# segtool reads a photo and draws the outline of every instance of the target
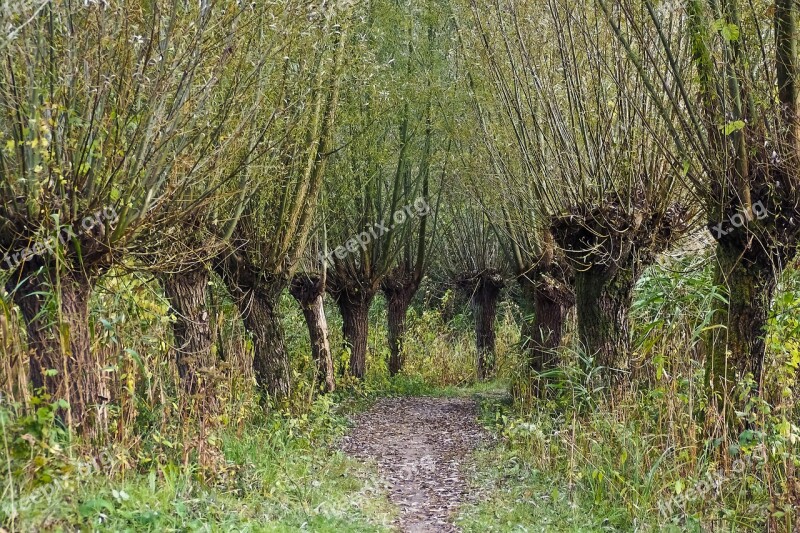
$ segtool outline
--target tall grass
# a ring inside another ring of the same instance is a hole
[[[479,454],[474,480],[475,502],[462,510],[461,522],[466,531],[502,531],[539,525],[556,530],[794,531],[800,499],[796,383],[800,349],[800,276],[789,272],[782,281],[768,332],[769,355],[764,396],[742,413],[748,430],[722,439],[704,440],[709,424],[719,423],[707,406],[700,337],[708,326],[711,303],[722,295],[711,285],[709,263],[699,256],[665,263],[649,269],[637,287],[632,317],[635,352],[630,383],[624,390],[601,390],[580,359],[586,359],[570,331],[562,354],[565,365],[550,376],[550,394],[543,399],[533,397],[518,347],[520,310],[508,299],[497,317],[496,381],[476,386],[474,332],[469,308],[463,307],[446,321],[438,310],[416,302],[409,314],[405,370],[394,380],[388,379],[385,304],[379,297],[371,311],[367,379],[361,383],[340,378],[337,393],[319,399],[312,384],[315,371],[304,321],[294,301],[286,295],[281,304],[296,390],[285,403],[265,407],[256,394],[251,365],[252,345],[222,287],[211,281],[214,351],[220,362],[215,372],[222,410],[212,419],[194,415],[201,398],[181,398],[170,340],[171,319],[157,283],[144,276],[111,272],[101,280],[92,298],[92,346],[108,361],[105,382],[111,398],[101,455],[70,437],[58,422],[59,400],[30,394],[25,383],[25,335],[6,294],[0,300],[1,363],[0,462],[2,485],[0,524],[10,531],[89,528],[163,530],[195,530],[210,524],[219,529],[372,531],[387,527],[393,514],[372,472],[335,452],[333,444],[347,426],[345,415],[380,395],[479,393],[486,425],[501,437],[498,448]],[[328,306],[331,346],[340,369],[349,360],[335,307]],[[484,391],[510,386],[512,403]]]
[[[800,276],[793,274],[784,279],[768,334],[770,353],[764,397],[738,415],[746,420],[747,431],[717,439],[703,439],[709,424],[721,423],[708,407],[700,337],[709,325],[712,300],[723,297],[710,281],[710,265],[701,257],[666,263],[651,268],[638,284],[632,316],[636,349],[630,384],[625,390],[601,391],[591,388],[592,379],[574,361],[583,356],[577,348],[566,349],[567,368],[552,374],[551,395],[543,401],[525,393],[526,374],[518,373],[514,408],[490,403],[485,408],[486,422],[505,438],[499,452],[486,456],[483,472],[505,472],[510,460],[516,468],[485,503],[464,512],[463,523],[468,530],[493,529],[493,525],[507,519],[525,522],[567,516],[573,525],[553,530],[698,531],[797,531],[800,523],[800,483],[795,473],[800,460],[797,394],[798,320],[793,312],[800,303]],[[541,499],[549,500],[554,514],[541,517]]]

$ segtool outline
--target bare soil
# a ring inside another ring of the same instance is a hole
[[[465,477],[472,465],[470,459],[472,450],[488,441],[489,437],[477,422],[477,407],[473,401],[463,398],[414,397],[410,398],[384,398],[375,403],[372,408],[354,417],[354,429],[343,439],[342,449],[351,456],[364,461],[374,461],[381,476],[388,488],[391,502],[399,508],[400,512],[395,524],[399,530],[407,533],[454,532],[460,531],[453,523],[455,513],[459,506],[471,498]]]

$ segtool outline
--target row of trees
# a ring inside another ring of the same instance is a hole
[[[471,24],[462,25],[463,38],[472,43],[473,62],[489,73],[470,85],[500,198],[486,206],[497,226],[523,289],[528,285],[536,314],[527,332],[533,369],[552,368],[556,361],[547,355],[560,341],[565,309],[575,304],[580,344],[605,371],[607,383],[624,378],[631,351],[628,320],[632,289],[646,267],[701,221],[716,239],[716,283],[724,288],[705,342],[706,370],[718,408],[731,415],[750,395],[737,396],[733,389],[751,376],[750,394],[760,393],[765,354],[764,331],[778,278],[797,252],[798,96],[797,6],[791,2],[748,4],[693,1],[662,5],[599,0],[595,2],[550,1],[544,5],[470,2]]]
[[[253,341],[253,366],[258,386],[269,398],[285,398],[294,386],[277,303],[287,289],[303,309],[321,389],[334,390],[335,378],[323,302],[328,293],[342,315],[351,376],[365,377],[368,310],[381,290],[387,299],[391,374],[402,371],[406,314],[425,274],[434,269],[470,298],[475,309],[479,378],[491,375],[495,308],[508,278],[517,280],[526,314],[521,342],[536,380],[561,364],[558,355],[570,309],[575,307],[579,343],[606,385],[626,381],[632,349],[628,320],[634,286],[646,268],[704,221],[717,239],[717,283],[727,288],[706,343],[708,380],[721,403],[732,407],[733,386],[751,373],[758,393],[765,353],[763,333],[778,277],[797,251],[797,173],[800,150],[796,5],[778,0],[773,7],[692,1],[670,7],[620,1],[553,0],[544,4],[422,0],[401,5],[391,2],[314,4],[291,1],[235,5],[215,0],[185,4],[156,0],[133,9],[110,5],[55,2],[26,6],[11,15],[17,25],[4,46],[0,85],[2,136],[0,150],[0,252],[10,257],[4,283],[23,318],[30,348],[31,386],[69,401],[68,423],[90,433],[101,408],[111,400],[103,385],[103,362],[91,351],[88,300],[96,280],[109,272],[148,271],[159,281],[175,315],[174,348],[183,392],[209,400],[203,411],[213,412],[213,355],[207,291],[211,279],[221,279]]]

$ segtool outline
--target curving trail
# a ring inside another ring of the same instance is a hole
[[[408,398],[384,398],[375,403],[371,409],[354,417],[355,426],[342,443],[342,450],[356,458],[367,461],[374,460],[382,477],[389,487],[391,501],[401,509],[396,525],[400,531],[409,533],[456,532],[460,530],[453,524],[455,510],[470,497],[463,470],[470,467],[470,453],[489,438],[477,421],[477,407],[472,400],[461,398],[412,397]]]

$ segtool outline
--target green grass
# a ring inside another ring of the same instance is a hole
[[[312,414],[294,418],[277,414],[248,422],[241,430],[228,429],[220,432],[220,457],[210,475],[191,461],[187,467],[167,463],[125,474],[108,475],[102,470],[63,467],[55,484],[15,489],[13,501],[7,482],[0,507],[0,521],[10,531],[273,531],[362,532],[387,531],[394,512],[374,472],[368,467],[346,457],[334,447],[335,440],[346,430],[345,417],[333,410],[330,402],[324,401]]]
[[[551,473],[546,473],[533,468],[511,449],[483,450],[476,455],[477,469],[471,483],[480,496],[478,503],[465,506],[459,514],[458,522],[465,532],[509,531],[605,531],[614,529],[608,519],[601,518],[575,500],[566,483],[553,477]]]
[[[549,400],[530,398],[516,346],[519,330],[506,312],[498,321],[498,381],[474,382],[474,333],[427,311],[412,315],[404,375],[389,379],[386,372],[385,315],[380,305],[371,317],[369,373],[365,382],[340,380],[338,392],[309,404],[310,351],[299,311],[286,302],[287,339],[299,387],[287,411],[263,414],[250,388],[231,378],[226,412],[215,432],[211,458],[205,462],[195,450],[200,440],[190,425],[174,416],[173,399],[136,392],[136,415],[118,438],[103,448],[112,459],[90,473],[79,467],[86,459],[57,431],[47,408],[23,412],[0,405],[0,480],[0,528],[17,531],[388,531],[397,512],[371,468],[336,452],[335,442],[347,429],[346,415],[366,409],[378,398],[390,396],[473,397],[480,403],[483,424],[497,437],[494,447],[476,452],[474,467],[466,473],[475,497],[461,509],[458,520],[464,531],[763,531],[770,519],[776,531],[793,531],[797,514],[788,477],[798,466],[797,434],[795,401],[783,401],[751,422],[756,431],[724,443],[701,441],[703,420],[696,419],[697,407],[703,405],[702,370],[691,349],[699,326],[686,321],[703,315],[691,277],[675,274],[673,279],[657,273],[661,281],[653,295],[640,290],[635,311],[642,324],[662,324],[656,329],[634,329],[646,363],[634,385],[622,397],[611,399],[590,389],[573,350],[563,350],[564,369],[555,373]],[[781,295],[768,340],[774,355],[767,370],[773,381],[795,391],[798,354],[796,309],[800,291]],[[726,471],[723,487],[710,497],[685,497],[708,473]],[[168,392],[175,389],[163,374],[167,353],[147,363],[146,377]],[[730,449],[749,462],[745,475],[734,473],[723,458]],[[659,504],[679,497],[672,516],[661,516]],[[332,317],[332,346],[341,347],[338,318]],[[674,305],[653,309],[659,298]],[[346,360],[347,353],[336,351],[337,360]],[[685,296],[665,300],[661,293]]]
[[[556,464],[538,465],[526,446],[520,446],[521,442],[509,437],[507,430],[513,423],[511,402],[506,390],[493,384],[471,391],[479,405],[482,423],[495,438],[493,445],[477,452],[475,456],[475,466],[470,479],[470,487],[475,497],[460,509],[457,522],[465,532],[586,531],[604,531],[625,530],[619,511],[603,509],[589,501],[576,485],[570,482]]]

